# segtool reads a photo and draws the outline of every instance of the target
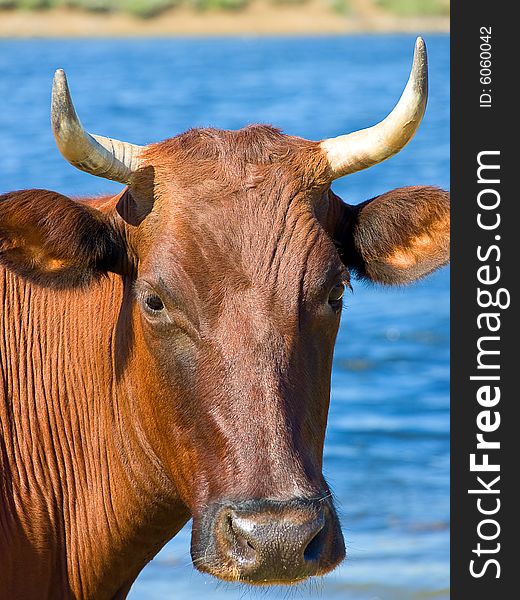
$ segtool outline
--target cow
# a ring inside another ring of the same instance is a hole
[[[427,59],[423,40],[417,40],[409,82],[396,106],[383,121],[367,129],[316,142],[283,134],[269,125],[252,125],[236,131],[194,129],[162,142],[141,146],[87,133],[76,114],[63,70],[55,72],[51,121],[57,145],[64,158],[82,171],[125,184],[117,195],[76,199],[48,190],[24,190],[0,195],[0,484],[0,596],[7,598],[124,598],[143,567],[192,518],[191,555],[196,568],[223,580],[257,584],[291,584],[332,571],[345,557],[344,541],[330,491],[321,471],[329,400],[332,359],[344,293],[352,274],[378,284],[401,285],[423,277],[449,261],[449,193],[428,185],[396,189],[357,205],[346,204],[330,188],[335,179],[374,165],[394,155],[412,138],[424,114],[427,95]]]

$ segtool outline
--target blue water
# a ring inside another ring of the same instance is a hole
[[[117,191],[121,186],[80,173],[65,163],[55,148],[49,124],[50,85],[54,68],[65,67],[81,120],[90,131],[142,144],[167,138],[190,127],[205,125],[235,129],[251,122],[270,122],[287,132],[317,140],[368,126],[385,116],[397,99],[408,75],[414,40],[411,36],[360,36],[313,39],[272,39],[89,41],[0,41],[0,193],[18,188],[41,187],[76,195]],[[335,493],[347,544],[348,560],[331,575],[288,592],[291,598],[347,598],[353,600],[413,600],[449,597],[449,399],[448,395],[449,275],[446,268],[423,282],[402,289],[383,289],[354,283],[354,293],[348,296],[335,354],[330,417],[325,450],[325,473]],[[398,156],[378,166],[335,182],[335,191],[353,204],[397,186],[420,184],[449,185],[449,41],[447,36],[426,36],[430,63],[430,97],[426,116],[416,137]],[[287,588],[251,591],[198,574],[189,563],[189,525],[144,570],[129,595],[132,600],[195,598],[226,600],[245,598],[287,598]]]

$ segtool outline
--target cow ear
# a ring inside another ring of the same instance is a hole
[[[341,207],[335,209],[337,216],[333,236],[344,263],[361,277],[374,282],[392,285],[409,283],[427,275],[449,261],[449,233],[450,225],[449,194],[437,188],[429,187],[406,187],[393,190],[356,206],[346,205],[333,195],[332,202],[341,202]]]
[[[123,249],[119,236],[103,213],[57,193],[44,190],[27,190],[0,196],[0,263],[17,274],[44,285],[62,288],[84,285],[110,271],[116,271],[120,268]]]

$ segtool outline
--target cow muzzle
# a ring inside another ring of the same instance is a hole
[[[289,501],[257,500],[219,503],[210,507],[202,518],[194,521],[192,548],[193,563],[199,570],[209,573],[221,579],[261,585],[295,583],[312,576],[325,574],[339,564],[345,556],[344,544],[338,520],[333,507],[327,500],[294,499]]]

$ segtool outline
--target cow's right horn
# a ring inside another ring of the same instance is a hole
[[[140,164],[139,155],[143,147],[126,142],[90,134],[83,128],[74,108],[70,94],[65,73],[62,69],[57,69],[53,80],[51,118],[52,128],[57,145],[64,158],[74,166],[88,173],[125,184],[129,183],[132,173],[137,170]]]

